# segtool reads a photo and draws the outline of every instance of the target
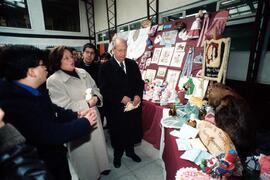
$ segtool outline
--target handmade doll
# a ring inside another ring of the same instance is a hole
[[[202,20],[201,19],[203,16],[203,12],[200,10],[195,16],[196,19],[195,20],[192,24],[191,28],[188,33],[188,38],[190,39],[194,39],[199,38],[200,35],[201,25]]]

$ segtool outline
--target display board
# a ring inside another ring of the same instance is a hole
[[[199,12],[196,16],[194,16],[153,26],[148,33],[148,37],[144,54],[136,60],[143,75],[147,75],[143,79],[151,78],[151,80],[157,79],[165,81],[172,81],[168,83],[174,86],[178,85],[181,77],[188,76],[201,76],[205,54],[204,53],[204,44],[205,40],[212,39],[215,35],[218,39],[223,33],[228,16],[228,11],[220,11],[222,12],[206,13]]]

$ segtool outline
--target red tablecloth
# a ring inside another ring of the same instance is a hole
[[[199,169],[199,167],[194,163],[186,160],[180,159],[180,157],[184,152],[185,151],[180,151],[178,150],[176,142],[175,137],[169,134],[173,129],[169,128],[165,128],[164,137],[164,142],[165,142],[163,154],[162,158],[164,162],[166,171],[166,180],[175,180],[175,177],[177,170],[183,167],[194,167]]]
[[[184,152],[185,151],[180,151],[178,150],[175,137],[169,134],[174,129],[170,128],[165,128],[164,133],[164,148],[162,158],[164,162],[166,171],[166,180],[175,180],[175,176],[178,169],[185,167],[194,167],[198,169],[200,169],[195,163],[185,160],[181,159],[180,157]],[[151,102],[145,101],[143,101],[142,108],[142,126],[144,134],[144,139],[150,143],[156,148],[158,149],[160,148],[161,130],[161,126],[160,122],[162,118],[163,114],[163,110],[164,108],[158,105]],[[230,177],[230,180],[233,179],[239,179],[236,177]]]
[[[155,148],[160,149],[161,130],[161,126],[160,122],[162,118],[163,114],[163,107],[160,106],[154,103],[147,101],[143,101],[142,108],[142,126],[144,134],[144,140],[152,144]],[[166,128],[165,127],[164,138],[165,145],[164,148],[163,157],[162,157],[165,164],[167,180],[175,180],[176,171],[182,167],[198,167],[197,165],[191,162],[186,160],[180,159],[180,156],[185,152],[183,151],[178,151],[175,139],[176,138],[172,136],[168,133],[174,129]]]
[[[145,140],[150,143],[156,148],[159,149],[160,147],[161,128],[160,121],[163,115],[163,107],[159,106],[158,105],[148,101],[143,101],[142,106],[142,126],[144,134],[144,140]]]

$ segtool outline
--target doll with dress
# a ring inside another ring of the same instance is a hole
[[[188,33],[188,38],[191,39],[195,39],[199,38],[200,34],[202,20],[203,14],[203,13],[201,9],[195,16],[195,20],[192,24],[191,28]]]

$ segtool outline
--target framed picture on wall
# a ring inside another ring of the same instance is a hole
[[[185,51],[186,43],[187,42],[179,42],[181,43],[176,43],[175,46],[175,51],[179,51],[184,52]]]
[[[182,63],[185,53],[184,51],[175,51],[172,58],[170,66],[181,68]]]
[[[162,37],[163,41],[160,42],[160,46],[161,45],[171,44],[171,45],[175,44],[176,40],[176,39],[178,32],[177,30],[173,30],[171,31],[165,31],[163,32]]]
[[[159,25],[157,29],[157,31],[162,31],[163,29],[163,25]]]
[[[203,96],[204,98],[208,86],[209,80],[197,77],[190,77],[184,76],[180,78],[178,85],[180,89],[186,88],[184,89],[186,90],[185,97],[187,99],[189,99],[191,95],[203,99]]]
[[[158,67],[157,75],[155,75],[159,78],[160,78],[164,79],[166,74],[167,68],[168,67]]]
[[[151,64],[155,64],[153,63],[157,64],[159,60],[161,54],[162,48],[155,48],[154,51],[153,56],[151,62]]]
[[[159,63],[157,64],[161,65],[168,66],[170,65],[170,63],[173,53],[174,49],[174,47],[165,47],[161,49],[163,50],[162,51],[160,56]]]
[[[178,81],[181,71],[179,70],[171,70],[170,68],[167,72],[166,79],[166,83],[167,81],[168,85],[171,89],[175,89],[176,85],[177,85]]]
[[[151,83],[154,79],[156,74],[156,70],[154,69],[147,69],[145,74],[144,79],[144,80],[148,79]]]

